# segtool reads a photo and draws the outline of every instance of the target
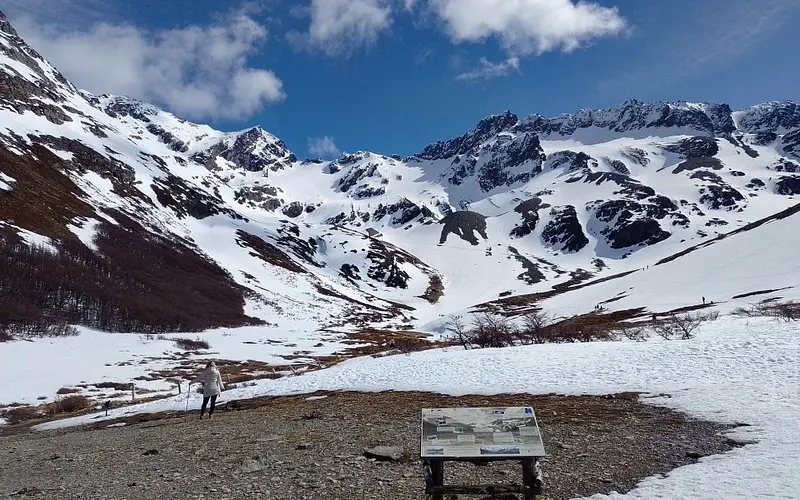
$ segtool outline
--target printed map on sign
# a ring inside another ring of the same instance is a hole
[[[494,408],[443,408],[422,410],[422,431],[421,454],[422,458],[493,458],[538,457],[544,456],[545,452],[535,415],[532,407],[498,407]]]

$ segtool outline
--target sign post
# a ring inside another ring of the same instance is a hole
[[[426,493],[432,496],[433,500],[442,500],[444,494],[475,494],[522,493],[525,500],[536,500],[541,498],[543,484],[538,459],[546,455],[533,407],[489,407],[483,408],[439,408],[422,410],[421,449],[426,485]],[[444,485],[444,462],[449,461],[463,461],[481,464],[500,460],[519,460],[522,467],[522,485]]]

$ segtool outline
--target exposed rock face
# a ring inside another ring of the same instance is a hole
[[[535,197],[522,202],[515,207],[514,211],[522,216],[522,222],[518,224],[511,230],[510,236],[520,238],[528,235],[533,232],[540,218],[539,213],[539,209],[549,208],[550,205],[544,204],[540,198]]]
[[[231,147],[227,147],[220,152],[220,156],[232,162],[242,169],[250,171],[263,171],[270,170],[275,171],[290,167],[293,162],[297,161],[296,157],[291,153],[283,142],[275,138],[258,127],[238,136]]]
[[[146,127],[148,131],[155,135],[173,151],[184,153],[188,151],[188,147],[184,142],[173,135],[173,134],[159,126],[151,123]]]
[[[180,178],[169,174],[166,178],[155,179],[151,187],[155,193],[160,204],[173,210],[178,217],[183,218],[188,216],[197,219],[202,219],[219,214],[226,214],[235,219],[244,219],[237,213],[224,206],[221,201],[211,197],[193,187]]]
[[[497,134],[510,128],[518,122],[518,117],[508,110],[504,114],[487,117],[479,122],[474,130],[457,138],[446,141],[441,141],[426,147],[416,157],[427,160],[448,159],[456,156],[468,154],[481,144],[492,138]]]
[[[800,104],[789,101],[782,102],[769,102],[755,106],[741,113],[738,120],[738,125],[741,130],[748,133],[761,134],[769,134],[761,137],[768,138],[776,133],[782,133],[788,130],[800,127]]]
[[[800,159],[800,129],[791,132],[784,135],[781,141],[781,147],[783,152],[796,159]]]
[[[600,234],[605,237],[608,244],[611,248],[617,249],[654,244],[669,237],[670,233],[663,230],[656,219],[663,219],[670,215],[668,211],[669,206],[665,207],[663,200],[659,199],[659,203],[640,203],[632,201],[618,200],[604,202],[593,208],[596,219],[605,224]]]
[[[722,209],[727,210],[731,210],[742,209],[747,203],[745,197],[737,190],[724,181],[719,175],[708,171],[701,170],[692,174],[690,178],[706,181],[699,189],[701,196],[699,201],[711,209],[716,210]]]
[[[576,210],[574,206],[568,205],[567,206],[553,207],[551,210],[551,219],[545,227],[542,233],[542,240],[545,245],[550,247],[557,251],[561,251],[567,253],[572,253],[577,252],[584,248],[590,242],[584,233],[583,228],[577,216]]]
[[[561,168],[567,172],[582,171],[586,173],[591,172],[591,167],[597,167],[597,161],[585,153],[566,150],[557,152],[549,156],[547,160],[547,165],[549,169],[557,169]]]
[[[283,214],[291,218],[295,218],[303,214],[304,210],[303,204],[299,202],[293,202],[288,205],[284,206],[282,210]]]
[[[796,175],[786,175],[778,179],[775,183],[775,193],[782,195],[795,195],[800,194],[800,176]]]
[[[800,173],[800,165],[784,158],[780,158],[776,163],[768,168],[779,172],[796,173]]]
[[[256,184],[248,186],[244,186],[238,189],[235,193],[235,198],[238,203],[250,205],[252,207],[258,207],[268,211],[273,211],[279,208],[283,205],[283,200],[278,197],[279,190],[271,185],[263,184]]]
[[[548,118],[538,115],[534,115],[520,121],[516,129],[531,131],[546,135],[554,134],[567,136],[591,127],[595,127],[621,133],[644,129],[659,128],[688,128],[711,135],[729,133],[735,130],[730,107],[726,105],[704,104],[697,106],[685,103],[660,103],[650,104],[635,100],[630,100],[615,108],[594,110],[582,110],[577,113]]]
[[[404,225],[420,217],[420,222],[429,223],[434,218],[434,214],[426,207],[421,207],[407,199],[404,198],[399,201],[390,205],[384,205],[380,204],[373,214],[374,220],[381,220],[389,214],[393,214],[390,222],[394,225]]]

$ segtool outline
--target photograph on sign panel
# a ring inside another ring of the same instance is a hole
[[[424,409],[422,413],[422,435],[421,452],[423,456],[438,457],[482,457],[489,458],[495,456],[544,456],[544,449],[532,407],[509,407],[507,408],[460,408]]]

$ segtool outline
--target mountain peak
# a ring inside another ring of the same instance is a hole
[[[750,133],[784,133],[794,128],[800,127],[800,105],[794,101],[788,100],[783,101],[771,101],[759,104],[742,111],[736,113],[737,125],[744,131]]]

